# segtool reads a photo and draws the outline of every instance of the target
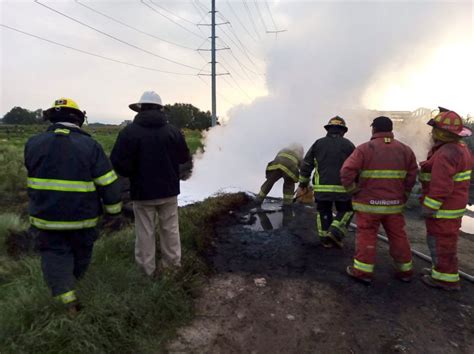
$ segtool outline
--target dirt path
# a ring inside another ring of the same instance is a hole
[[[216,271],[196,302],[196,318],[191,325],[180,330],[177,339],[166,348],[171,352],[213,352],[286,353],[307,352],[330,353],[474,353],[474,286],[464,281],[462,292],[454,294],[430,289],[417,280],[407,285],[392,279],[390,261],[385,244],[379,243],[375,282],[370,288],[355,282],[345,276],[344,267],[351,263],[353,252],[353,233],[349,236],[346,247],[342,250],[321,248],[318,243],[314,229],[314,209],[297,206],[292,214],[267,214],[251,227],[241,222],[250,221],[245,213],[222,220],[217,229],[218,236],[213,254],[209,254],[209,261]],[[414,259],[417,272],[427,266],[426,262]],[[257,285],[255,279],[265,278],[266,284]]]

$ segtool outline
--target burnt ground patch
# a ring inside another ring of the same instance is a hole
[[[351,264],[354,251],[354,231],[350,232],[343,249],[326,249],[320,246],[315,230],[315,208],[297,205],[290,211],[280,215],[274,213],[250,214],[248,209],[226,216],[218,222],[216,227],[217,237],[207,259],[215,272],[196,304],[197,317],[193,324],[180,330],[177,340],[169,345],[169,351],[265,352],[374,353],[408,352],[413,353],[474,353],[474,285],[464,281],[462,292],[448,293],[426,287],[419,280],[419,275],[408,285],[392,278],[392,267],[386,244],[379,240],[375,281],[370,287],[355,282],[345,274],[345,267]],[[417,274],[430,264],[414,257],[414,263]],[[257,286],[254,279],[265,278],[266,286]]]

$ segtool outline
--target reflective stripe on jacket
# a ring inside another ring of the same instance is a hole
[[[370,141],[359,146],[346,161],[341,170],[341,182],[347,190],[360,190],[353,196],[353,207],[356,211],[379,214],[396,214],[402,212],[408,196],[416,181],[417,169],[416,159],[412,150],[406,145],[394,139],[393,132],[381,132],[373,135]]]
[[[299,166],[301,162],[300,160],[294,152],[288,149],[282,149],[277,155],[274,160],[270,162],[267,166],[266,171],[280,170],[284,173],[296,183],[298,182],[299,178]]]
[[[48,128],[47,132],[35,136],[29,139],[25,147],[25,163],[28,173],[27,184],[28,188],[30,221],[33,226],[45,230],[75,230],[93,227],[97,225],[99,215],[104,211],[111,214],[118,214],[121,210],[121,189],[118,182],[118,178],[101,146],[81,129],[55,124]]]
[[[451,219],[462,218],[468,200],[472,166],[473,166],[472,157],[471,153],[466,145],[461,142],[452,142],[450,143],[439,143],[434,146],[429,153],[426,161],[420,163],[421,169],[419,178],[422,184],[423,189],[422,202],[423,206],[438,211],[434,214],[434,218]]]
[[[355,148],[351,141],[338,134],[327,134],[327,136],[316,141],[308,151],[302,163],[299,182],[303,185],[307,185],[314,170],[313,181],[313,185],[316,199],[322,201],[345,201],[350,200],[350,196],[341,184],[340,177],[340,170],[344,162],[351,154]]]

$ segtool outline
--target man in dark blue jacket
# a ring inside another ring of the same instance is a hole
[[[181,260],[181,247],[179,231],[177,197],[180,192],[179,177],[179,165],[189,161],[191,156],[183,135],[178,129],[168,123],[160,96],[151,90],[144,93],[138,103],[130,104],[130,108],[138,113],[135,117],[133,123],[124,128],[119,134],[111,155],[111,160],[116,171],[121,175],[130,179],[130,191],[135,217],[135,230],[136,234],[135,255],[136,261],[148,276],[154,275],[156,270],[155,253],[155,230],[156,216],[158,212],[161,255],[161,268],[179,267]]]
[[[25,164],[28,174],[29,217],[41,256],[42,268],[45,279],[53,294],[67,306],[71,315],[75,315],[79,308],[74,289],[75,280],[80,279],[88,268],[91,259],[93,244],[97,237],[95,228],[102,213],[117,214],[121,212],[121,203],[120,188],[117,177],[101,146],[80,128],[85,120],[85,114],[74,101],[68,98],[60,98],[54,102],[53,107],[44,112],[44,117],[53,123],[45,132],[30,138],[25,147]]]

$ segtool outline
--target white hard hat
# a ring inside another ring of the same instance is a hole
[[[141,104],[153,104],[161,106],[163,106],[161,98],[156,92],[152,91],[145,91],[142,95],[139,101],[140,102],[130,104],[128,107],[134,111],[139,112],[141,111]]]

